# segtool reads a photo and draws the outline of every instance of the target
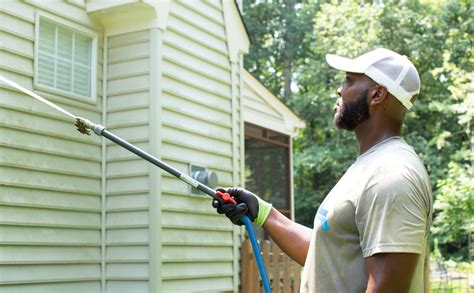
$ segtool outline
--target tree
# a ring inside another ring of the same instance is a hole
[[[328,3],[321,5],[320,9],[315,16],[313,34],[309,36],[312,40],[310,48],[312,57],[304,60],[304,64],[297,73],[299,90],[290,105],[307,124],[301,136],[295,143],[295,198],[296,220],[308,226],[312,226],[315,212],[319,205],[348,167],[356,158],[358,151],[357,143],[353,134],[345,131],[335,130],[332,122],[334,114],[333,110],[336,100],[336,90],[340,84],[343,74],[329,68],[325,60],[325,54],[332,53],[354,57],[376,46],[376,37],[379,33],[380,27],[377,20],[382,10],[376,5],[368,4],[361,7],[357,1],[347,1],[342,5]],[[362,38],[366,42],[359,42]]]
[[[459,254],[462,259],[467,243],[465,233],[473,224],[465,219],[472,219],[474,143],[473,133],[474,105],[474,61],[473,40],[474,26],[472,1],[466,0],[378,0],[374,1],[334,0],[330,1],[306,2],[302,10],[313,16],[312,21],[306,16],[301,18],[313,28],[303,24],[292,28],[297,30],[304,26],[304,39],[300,42],[301,52],[296,50],[291,60],[292,83],[298,87],[293,93],[293,98],[285,101],[306,123],[306,127],[295,142],[294,148],[296,221],[311,227],[316,210],[323,199],[357,155],[357,144],[353,134],[343,131],[336,131],[332,125],[334,104],[341,74],[327,67],[325,60],[327,52],[353,57],[377,47],[386,47],[408,56],[418,69],[422,84],[421,92],[412,110],[408,112],[402,132],[405,138],[416,150],[424,161],[430,175],[435,203],[435,218],[432,232],[444,256]],[[278,96],[283,92],[284,60],[287,39],[279,36],[284,36],[283,29],[291,29],[283,22],[281,2],[248,4],[244,16],[251,32],[257,31],[246,65],[268,87]],[[285,31],[288,36],[292,31]]]
[[[461,165],[454,162],[449,163],[448,176],[444,179],[440,179],[437,184],[438,190],[438,195],[434,207],[438,211],[432,230],[439,244],[444,247],[444,250],[451,252],[455,256],[461,258],[468,255],[468,248],[465,242],[467,242],[468,234],[474,232],[474,177],[472,176],[474,173],[473,167],[469,165]]]
[[[469,254],[468,247],[468,234],[474,232],[474,138],[473,134],[474,106],[474,52],[473,45],[474,21],[472,17],[474,10],[471,1],[449,1],[443,8],[440,25],[445,33],[443,40],[442,65],[432,70],[432,75],[449,91],[448,100],[437,102],[443,110],[443,114],[447,113],[456,122],[447,127],[443,125],[443,129],[435,141],[437,149],[449,148],[449,153],[441,159],[444,174],[437,182],[435,192],[436,200],[434,206],[436,214],[432,230],[434,238],[438,241],[445,255],[453,256],[458,259],[467,259]]]
[[[258,79],[274,94],[285,102],[293,97],[291,87],[293,79],[294,68],[298,66],[300,61],[308,54],[307,48],[310,40],[305,35],[312,30],[312,24],[311,19],[317,4],[310,1],[282,0],[265,2],[261,1],[244,1],[244,15],[247,26],[250,32],[252,42],[250,50],[252,53],[246,56],[245,61],[245,67]]]

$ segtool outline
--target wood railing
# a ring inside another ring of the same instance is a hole
[[[300,275],[302,267],[291,259],[284,253],[280,249],[273,241],[271,242],[267,240],[263,241],[259,241],[266,270],[273,292],[278,293],[282,292],[285,293],[299,292],[300,280]],[[260,278],[260,274],[258,268],[251,245],[250,241],[247,237],[242,244],[241,273],[241,281],[240,292],[245,293],[251,293],[264,292]]]

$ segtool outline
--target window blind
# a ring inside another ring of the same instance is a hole
[[[39,33],[37,61],[37,83],[41,85],[77,95],[87,97],[91,97],[92,58],[92,38],[88,36],[68,28],[40,18],[39,25]]]

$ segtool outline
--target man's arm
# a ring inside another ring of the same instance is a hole
[[[411,284],[417,262],[419,258],[419,254],[411,253],[377,253],[365,259],[365,265],[368,276],[367,293],[384,292],[408,292]]]
[[[300,264],[304,265],[309,247],[312,230],[302,225],[296,223],[292,221],[279,212],[268,203],[261,199],[256,195],[249,191],[242,188],[218,188],[217,192],[227,193],[239,204],[225,203],[220,203],[216,200],[213,201],[213,206],[217,209],[217,213],[224,214],[235,224],[242,225],[240,219],[245,212],[253,222],[261,226],[265,229],[276,243],[287,255]]]
[[[278,211],[273,207],[271,211],[263,226],[263,227],[280,248],[289,256],[294,260],[301,265],[304,265],[308,251],[312,233],[312,229],[309,228],[292,221]]]

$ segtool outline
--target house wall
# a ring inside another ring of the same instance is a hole
[[[71,121],[62,114],[0,83],[0,292],[100,292],[101,251],[101,147],[99,138],[84,136],[75,131]],[[100,31],[90,20],[81,4],[58,2],[53,5],[47,5],[41,1],[18,2],[14,1],[1,1],[0,22],[0,74],[30,89],[33,89],[35,25],[35,13],[39,10],[69,21],[78,27]],[[97,121],[101,121],[101,107],[102,99],[100,90],[95,100],[70,98],[66,96],[38,90],[39,94],[74,113]],[[101,89],[101,55],[99,53],[97,87]]]
[[[148,163],[130,152],[111,142],[107,142],[105,152],[106,159],[105,178],[105,242],[104,249],[105,265],[104,278],[106,292],[147,292],[149,288],[150,268],[150,234],[150,197],[154,194],[150,189],[150,167]],[[153,49],[150,40],[150,30],[142,30],[135,32],[107,36],[107,78],[106,121],[107,129],[115,134],[146,151],[150,152],[150,74],[150,53]]]
[[[251,123],[280,132],[284,132],[289,135],[291,135],[294,133],[287,131],[283,131],[285,123],[285,117],[268,103],[256,89],[250,84],[246,81],[244,84],[244,111],[245,115],[244,120]]]
[[[220,1],[172,1],[167,28],[163,35],[162,98],[162,126],[161,130],[162,144],[161,155],[163,159],[184,172],[188,173],[190,163],[206,167],[211,171],[217,172],[220,186],[230,186],[240,183],[233,178],[240,166],[233,166],[233,157],[238,156],[238,151],[233,150],[233,130],[239,127],[238,120],[233,122],[231,65],[229,60],[222,7]],[[217,214],[210,206],[210,198],[206,195],[191,195],[188,186],[167,174],[163,174],[161,202],[162,210],[162,291],[192,291],[197,289],[204,290],[233,290],[239,280],[233,264],[238,258],[234,251],[234,228],[227,219]]]
[[[0,292],[166,292],[206,290],[217,291],[236,291],[238,287],[240,228],[234,227],[226,218],[216,214],[207,195],[193,195],[187,185],[113,144],[93,135],[89,137],[77,133],[68,118],[27,96],[0,83]],[[93,100],[77,99],[35,89],[37,93],[75,114],[106,125],[109,130],[188,174],[189,163],[204,166],[218,174],[220,186],[232,186],[241,184],[241,125],[241,62],[230,62],[222,1],[172,1],[166,28],[145,28],[120,32],[116,25],[111,34],[85,12],[86,8],[84,1],[55,2],[53,6],[41,1],[1,1],[0,6],[0,74],[28,88],[33,90],[34,34],[36,11],[46,12],[98,33],[97,99]],[[107,81],[102,84],[102,73]]]

